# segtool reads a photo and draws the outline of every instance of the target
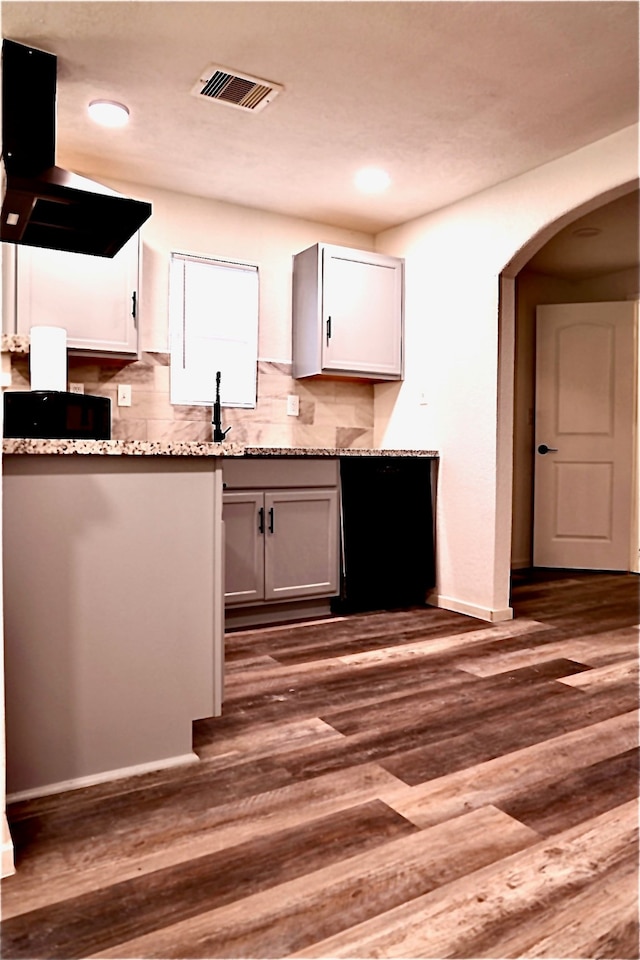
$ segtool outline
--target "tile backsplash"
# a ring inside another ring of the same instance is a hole
[[[373,384],[336,380],[293,380],[290,363],[258,361],[258,399],[255,409],[222,408],[222,427],[231,427],[229,440],[250,445],[335,447],[344,448],[373,448]],[[139,360],[134,362],[68,356],[68,383],[83,383],[85,393],[109,397],[112,402],[112,438],[132,440],[185,440],[208,441],[212,438],[211,407],[170,404],[169,353],[143,352]],[[28,355],[12,353],[10,357],[11,390],[30,389]],[[131,384],[131,407],[117,406],[117,384]],[[287,415],[287,398],[290,394],[299,397],[299,417]]]

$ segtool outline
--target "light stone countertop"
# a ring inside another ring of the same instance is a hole
[[[260,447],[245,445],[244,450],[244,457],[271,456],[360,457],[403,457],[438,458],[439,454],[432,450],[404,449],[378,448],[341,448],[309,447]]]
[[[151,456],[179,456],[218,457],[231,455],[238,456],[243,454],[243,448],[241,444],[188,441],[93,440],[35,439],[12,439],[4,438],[3,443],[3,454],[82,455]]]
[[[1,334],[0,339],[0,352],[4,354],[14,353],[16,354],[25,355],[29,353],[30,345],[30,339],[29,335],[19,335]]]
[[[361,448],[287,447],[252,446],[229,442],[220,443],[188,441],[93,440],[20,439],[3,439],[3,454],[78,455],[159,456],[236,457],[280,456],[311,457],[368,457],[375,456],[437,458],[437,451]]]

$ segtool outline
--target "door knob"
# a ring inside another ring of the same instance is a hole
[[[558,452],[558,448],[552,448],[543,443],[539,445],[537,449],[539,454],[546,454],[552,452]]]

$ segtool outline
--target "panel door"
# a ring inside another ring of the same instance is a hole
[[[635,360],[634,355],[634,328],[637,305],[630,302],[542,305],[537,312],[535,493],[534,498],[534,562],[536,566],[613,570],[629,570],[632,503],[633,441]]]
[[[403,274],[402,262],[393,258],[337,247],[328,247],[323,249],[323,369],[368,374],[400,376],[402,372],[402,296]]]
[[[256,491],[241,491],[223,494],[223,518],[225,533],[225,603],[229,605],[250,603],[264,599],[264,493]]]
[[[16,334],[28,335],[32,325],[51,325],[65,327],[68,347],[76,352],[100,355],[136,356],[138,351],[137,304],[138,288],[139,239],[137,234],[112,258],[107,258],[27,246],[16,246]]]
[[[338,521],[338,495],[336,489],[282,491],[265,493],[265,600],[284,600],[293,598],[337,595],[339,587]]]

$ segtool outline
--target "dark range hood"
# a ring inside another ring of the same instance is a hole
[[[104,186],[55,166],[57,59],[55,55],[5,39],[2,46],[2,135],[6,185],[0,220],[0,240],[8,242],[112,258],[151,215],[151,204],[127,198]]]

